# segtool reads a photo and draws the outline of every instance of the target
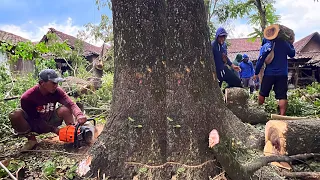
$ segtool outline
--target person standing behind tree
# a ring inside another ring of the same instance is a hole
[[[236,58],[235,59],[232,63],[236,66],[239,66],[239,64],[242,60],[242,55],[241,54],[237,54]],[[237,76],[238,77],[240,78],[239,72],[233,69],[232,68],[233,71]]]
[[[217,39],[211,43],[212,47],[212,50],[214,57],[215,64],[217,77],[219,82],[219,86],[221,87],[223,81],[224,81],[229,85],[226,87],[242,87],[241,82],[241,80],[230,70],[228,66],[231,66],[234,70],[239,71],[241,71],[240,70],[239,66],[234,65],[227,56],[227,51],[225,41],[228,34],[224,28],[221,27],[217,29],[215,38]]]
[[[253,82],[254,70],[253,63],[250,61],[248,55],[245,54],[241,57],[243,57],[243,59],[239,66],[240,66],[241,70],[240,73],[240,77],[242,81],[243,85],[245,88],[249,87],[250,89],[250,93],[253,93],[254,89],[254,80]]]
[[[259,105],[262,105],[265,101],[265,97],[268,97],[272,87],[275,93],[275,98],[279,100],[279,105],[280,115],[285,115],[288,102],[287,99],[288,83],[287,85],[288,73],[288,65],[287,56],[291,57],[291,58],[295,56],[295,50],[293,44],[294,38],[290,42],[277,38],[271,42],[265,39],[262,41],[265,42],[261,48],[261,53],[258,59],[257,66],[256,66],[254,79],[256,79],[259,73],[262,66],[266,61],[266,67],[264,71],[264,74],[259,94],[258,101]],[[273,51],[273,54],[269,53]],[[268,56],[269,54],[274,56]]]

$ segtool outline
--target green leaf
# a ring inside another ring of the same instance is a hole
[[[42,170],[45,176],[48,176],[53,175],[56,170],[56,166],[55,163],[49,160],[50,161],[47,161],[44,165],[42,169],[44,170]]]
[[[182,168],[178,168],[177,172],[177,176],[178,175],[182,173],[185,172],[185,168],[181,167]]]
[[[143,173],[147,172],[148,169],[144,167],[143,167],[138,170],[140,171],[138,172]]]
[[[142,125],[136,125],[138,126],[134,126],[137,128],[142,128]]]

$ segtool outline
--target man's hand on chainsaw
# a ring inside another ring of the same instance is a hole
[[[77,122],[81,125],[85,123],[87,121],[87,117],[83,115],[79,115],[77,118]]]

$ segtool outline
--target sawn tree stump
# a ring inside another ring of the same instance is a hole
[[[236,116],[242,120],[242,122],[248,123],[252,124],[265,123],[268,121],[267,117],[269,117],[267,113],[261,109],[257,109],[257,108],[254,109],[250,108],[248,104],[249,94],[246,89],[240,88],[229,88],[225,90],[225,101],[227,106]]]

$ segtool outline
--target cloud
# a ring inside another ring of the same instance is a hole
[[[231,38],[245,38],[249,37],[248,35],[253,32],[254,32],[254,30],[251,25],[247,24],[245,24],[235,23],[233,27],[230,31],[229,36]]]
[[[279,13],[281,17],[280,22],[280,24],[287,26],[295,31],[297,40],[302,38],[320,29],[320,15],[318,11],[319,9],[320,11],[320,2],[315,2],[312,0],[294,0],[296,1],[288,0],[278,0],[275,4],[275,8],[276,8],[278,15]]]
[[[31,20],[26,23],[19,26],[11,24],[0,24],[0,29],[20,36],[27,39],[31,40],[32,42],[39,41],[40,41],[43,36],[44,35],[48,32],[49,28],[53,28],[66,34],[73,35],[71,36],[77,37],[78,31],[83,30],[84,30],[84,27],[76,25],[73,23],[72,18],[68,17],[66,21],[60,24],[54,21],[42,26],[35,25]],[[94,38],[89,38],[84,41],[86,41],[96,46],[100,46],[102,45],[102,41],[96,42],[92,39]]]

